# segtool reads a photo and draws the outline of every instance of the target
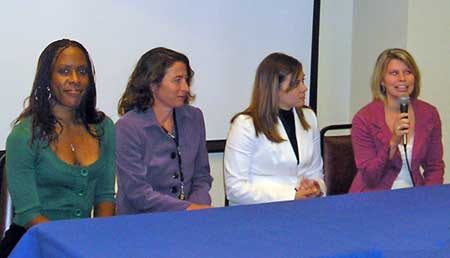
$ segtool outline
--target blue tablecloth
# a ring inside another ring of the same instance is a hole
[[[36,226],[29,230],[16,247],[10,257],[69,257],[73,258],[90,257],[100,258],[105,257],[135,258],[164,257],[184,258],[225,257],[230,258],[249,257],[331,257],[348,258],[365,257],[402,258],[429,257],[450,258],[450,185],[437,186],[400,190],[328,197],[310,200],[221,208],[189,212],[173,212],[137,215],[100,219],[88,219],[50,222]]]

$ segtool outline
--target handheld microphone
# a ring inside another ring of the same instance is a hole
[[[405,95],[400,97],[398,103],[399,101],[400,109],[400,113],[408,113],[408,109],[409,103],[410,101],[409,96]],[[403,145],[406,146],[407,142],[407,134],[404,134],[403,137]]]
[[[400,106],[400,113],[408,113],[408,108],[410,100],[408,95],[403,95],[402,97],[401,95],[398,101]],[[408,159],[407,148],[406,149],[407,143],[407,134],[404,134],[403,137],[403,146],[405,154],[406,161],[408,169],[411,179],[413,187],[417,186],[414,180]]]

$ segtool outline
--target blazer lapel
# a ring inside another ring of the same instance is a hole
[[[307,153],[307,152],[306,148],[312,148],[312,142],[305,142],[308,138],[307,133],[308,135],[308,131],[304,130],[300,122],[300,120],[297,113],[297,111],[294,107],[294,112],[295,128],[296,134],[297,144],[299,155],[299,166],[302,166],[303,162],[302,161],[302,153]],[[295,155],[294,153],[294,158],[296,162],[296,159]]]
[[[383,101],[375,101],[373,107],[370,111],[373,119],[371,119],[371,127],[375,129],[376,132],[375,132],[377,139],[383,143],[388,144],[392,135],[389,128],[386,123],[384,107],[384,105]]]
[[[418,101],[413,99],[411,102],[415,114],[414,137],[414,141],[412,153],[412,158],[411,165],[416,162],[419,155],[418,151],[425,149],[423,146],[426,141],[428,135],[430,130],[432,130],[433,125],[429,122],[427,118],[427,114],[425,114],[424,110]]]

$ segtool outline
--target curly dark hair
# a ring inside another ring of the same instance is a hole
[[[75,47],[80,49],[85,56],[87,61],[87,69],[89,84],[82,98],[80,103],[76,109],[75,118],[82,123],[88,132],[94,137],[98,137],[99,133],[90,129],[89,124],[97,124],[103,121],[105,117],[104,113],[96,109],[96,88],[94,76],[95,72],[91,59],[86,48],[77,41],[66,39],[61,39],[51,43],[44,49],[39,58],[35,76],[30,96],[26,98],[24,104],[25,108],[19,116],[13,123],[16,125],[26,118],[32,117],[32,133],[31,144],[36,140],[47,140],[49,144],[57,139],[58,135],[55,131],[55,125],[58,123],[63,129],[62,125],[56,118],[52,112],[52,107],[56,101],[52,101],[51,84],[52,72],[56,61],[61,52],[68,47]]]
[[[154,103],[154,97],[149,85],[155,85],[159,86],[165,76],[167,69],[171,67],[176,62],[182,62],[186,65],[187,73],[187,83],[190,87],[194,72],[190,67],[189,59],[183,54],[167,48],[159,47],[147,51],[138,61],[128,81],[125,91],[119,101],[118,108],[118,114],[121,116],[135,108],[140,112],[146,111]],[[187,105],[195,97],[189,92],[185,102]]]

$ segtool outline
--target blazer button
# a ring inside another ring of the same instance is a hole
[[[170,155],[171,159],[175,159],[176,157],[176,153],[174,152],[173,151]]]
[[[171,191],[173,192],[171,193],[177,193],[178,191],[177,187],[172,187]]]
[[[178,173],[173,173],[175,174],[171,177],[174,179],[178,179],[179,176]]]
[[[76,217],[80,217],[81,215],[81,209],[76,209],[74,210],[74,214]]]
[[[83,168],[83,169],[80,170],[80,174],[81,176],[86,177],[88,175],[88,171],[87,170]]]

